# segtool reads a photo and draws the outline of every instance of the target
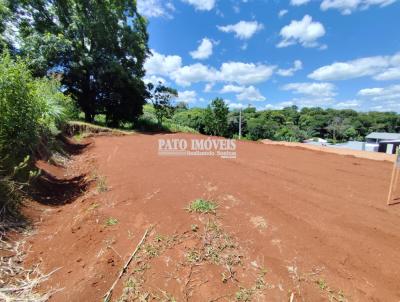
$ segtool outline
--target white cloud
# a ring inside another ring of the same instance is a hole
[[[196,10],[209,11],[213,9],[215,5],[216,0],[182,0],[182,1],[195,7]]]
[[[277,106],[272,104],[268,104],[264,106],[264,109],[269,110],[275,109],[276,107]]]
[[[358,95],[362,96],[374,101],[397,101],[400,105],[400,84],[395,84],[397,85],[392,85],[387,87],[383,87],[369,88],[361,89],[358,93]]]
[[[232,85],[228,84],[230,85],[225,85],[220,91],[220,93],[238,93],[242,92],[245,88],[246,87],[240,86]]]
[[[193,59],[198,59],[203,60],[201,59],[206,59],[212,55],[213,51],[213,43],[210,39],[206,38],[203,38],[200,44],[196,50],[191,52],[190,53]]]
[[[293,6],[300,6],[306,4],[310,2],[310,0],[291,0],[290,3]]]
[[[275,66],[260,64],[237,62],[226,62],[221,65],[220,69],[216,69],[200,63],[190,65],[182,66],[182,61],[181,57],[174,55],[162,55],[153,50],[153,56],[152,56],[146,60],[145,67],[148,76],[152,76],[151,75],[168,77],[173,80],[179,85],[184,86],[190,86],[192,83],[205,82],[212,84],[216,82],[236,83],[240,85],[245,85],[254,84],[266,81],[272,76]]]
[[[382,93],[384,89],[382,88],[365,88],[367,89],[363,89],[359,90],[358,95],[365,96],[373,96],[378,95]]]
[[[214,83],[207,83],[204,88],[204,92],[209,93],[207,92],[211,92],[214,85]]]
[[[241,103],[239,103],[225,102],[227,103],[229,108],[232,109],[242,109],[247,107],[247,106]]]
[[[321,10],[325,11],[331,9],[336,9],[340,11],[344,15],[348,15],[357,10],[365,10],[374,5],[378,5],[381,7],[387,6],[396,2],[396,0],[323,0],[320,6]]]
[[[299,60],[295,60],[292,68],[284,69],[278,69],[277,72],[278,75],[286,77],[291,76],[293,76],[295,72],[302,69],[303,67],[303,65],[301,61]]]
[[[260,92],[258,89],[253,86],[248,86],[250,87],[246,87],[242,92],[237,95],[237,99],[241,101],[265,101],[266,99]]]
[[[359,108],[361,104],[360,101],[355,99],[355,100],[342,101],[335,104],[334,107],[338,109],[354,109]]]
[[[146,70],[148,75],[155,75],[168,76],[172,73],[180,68],[182,64],[182,60],[180,56],[174,55],[170,55],[166,56],[158,53],[152,49],[152,56],[147,59],[144,65],[145,70]]]
[[[196,63],[196,64],[184,66],[169,75],[178,85],[185,86],[189,86],[193,83],[202,82],[212,82],[217,80],[217,71],[214,69],[200,63]]]
[[[280,10],[278,14],[279,17],[281,18],[282,17],[288,13],[288,10],[284,9],[285,10]]]
[[[220,93],[237,93],[236,98],[241,101],[265,101],[266,98],[262,95],[258,89],[253,86],[245,87],[246,86],[226,85],[221,89]]]
[[[296,44],[300,44],[305,47],[316,47],[321,45],[316,40],[320,38],[325,35],[325,29],[323,25],[319,22],[313,22],[311,16],[305,15],[302,20],[297,21],[293,19],[290,24],[285,26],[281,29],[280,34],[283,40],[276,46],[280,48]]]
[[[392,56],[381,56],[367,57],[345,62],[336,62],[330,65],[323,66],[317,69],[307,76],[310,78],[316,80],[330,81],[333,80],[344,80],[368,76],[372,76],[376,80],[391,80],[400,79],[400,52]]]
[[[244,40],[251,38],[255,33],[263,29],[263,25],[259,23],[256,21],[240,21],[239,23],[223,26],[217,26],[218,29],[223,32],[230,33],[235,33],[235,37]]]
[[[261,110],[280,110],[284,108],[285,107],[289,107],[295,105],[295,102],[293,101],[284,101],[276,104],[268,104],[264,106]]]
[[[172,18],[172,14],[175,10],[175,8],[172,3],[173,2],[161,0],[138,0],[137,3],[137,7],[140,14],[149,18],[161,17]]]
[[[220,69],[220,80],[227,82],[235,82],[242,85],[259,83],[265,81],[269,79],[273,73],[275,67],[261,64],[248,63],[236,62],[226,62],[228,63],[223,63]]]
[[[286,101],[278,103],[278,107],[280,108],[289,107],[294,105],[296,104],[292,101]]]
[[[283,90],[291,91],[296,94],[301,94],[309,96],[320,97],[331,97],[337,94],[333,91],[335,90],[335,86],[333,84],[329,83],[289,83],[291,84],[287,84],[282,87]]]
[[[152,84],[156,85],[160,82],[164,85],[168,85],[168,83],[164,78],[153,75],[149,76],[147,76],[143,79],[144,83],[148,84],[149,83],[154,83]]]
[[[395,111],[400,112],[400,84],[391,85],[386,87],[378,87],[361,89],[357,94],[362,97],[366,101],[364,102],[369,102],[369,105],[376,104],[375,106],[369,106],[369,109],[380,111]]]
[[[400,79],[400,66],[398,67],[389,68],[373,77],[375,78],[373,79],[380,80],[395,80]]]
[[[191,90],[190,91],[186,90],[188,91],[179,91],[178,94],[178,102],[191,103],[192,103],[196,102],[197,98],[197,94],[195,91]]]

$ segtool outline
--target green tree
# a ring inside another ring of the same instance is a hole
[[[62,74],[62,82],[67,88],[66,92],[71,94],[85,114],[85,119],[91,123],[97,113],[106,114],[108,124],[115,126],[121,121],[133,121],[142,111],[142,107],[147,96],[146,87],[142,80],[145,73],[143,66],[146,58],[149,54],[148,44],[147,21],[137,12],[136,1],[126,0],[105,1],[85,0],[17,0],[9,3],[12,9],[21,34],[22,42],[21,53],[30,58],[30,66],[36,75],[44,75],[50,72],[57,72]]]
[[[227,135],[228,125],[228,117],[229,109],[224,100],[220,98],[215,98],[207,108],[205,112],[205,119],[204,117],[205,125],[205,131],[207,134],[219,136],[223,136]]]
[[[173,117],[173,121],[178,124],[192,128],[201,133],[205,133],[205,123],[204,119],[205,115],[205,109],[201,108],[192,108],[187,110],[181,111],[176,111]]]
[[[258,118],[250,118],[247,122],[247,133],[246,137],[252,140],[256,140],[268,138],[272,138],[274,134],[274,132],[270,124],[261,118],[260,117]]]
[[[6,27],[6,23],[9,19],[10,15],[10,10],[9,10],[5,0],[0,0],[0,52],[5,49],[8,45],[9,44],[4,34],[5,32]]]
[[[164,85],[160,82],[156,87],[151,83],[148,84],[148,90],[150,95],[150,99],[153,105],[159,128],[162,126],[163,119],[167,117],[168,118],[172,116],[174,111],[174,107],[172,104],[172,99],[178,97],[178,93],[176,89],[171,88]]]
[[[339,116],[335,116],[331,122],[326,128],[329,133],[331,133],[334,142],[335,142],[339,139],[343,138],[346,131],[349,127],[348,120],[345,119]]]

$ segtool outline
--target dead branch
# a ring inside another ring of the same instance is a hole
[[[114,282],[111,287],[108,291],[104,296],[105,297],[103,301],[105,302],[109,302],[111,298],[112,294],[113,291],[120,278],[122,277],[132,260],[135,256],[139,250],[141,246],[144,242],[148,234],[149,230],[149,227],[145,232],[141,240],[137,246],[136,247],[134,251],[129,258],[121,270],[117,278]]]

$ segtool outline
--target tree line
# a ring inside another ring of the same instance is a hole
[[[270,140],[299,141],[316,137],[326,139],[334,143],[343,141],[354,140],[362,141],[371,132],[400,132],[400,115],[394,112],[359,112],[348,109],[343,110],[325,109],[317,107],[299,109],[296,105],[277,110],[258,110],[250,106],[242,110],[242,134],[244,138],[251,140],[270,139]],[[228,106],[222,99],[217,98],[206,108],[188,108],[183,104],[178,104],[174,113],[170,118],[176,123],[190,127],[203,134],[230,137],[237,137],[239,128],[240,114],[239,110],[229,110]]]

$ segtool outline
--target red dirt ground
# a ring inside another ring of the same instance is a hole
[[[154,240],[158,234],[182,236],[176,244],[148,260],[149,267],[144,274],[143,288],[161,293],[167,292],[180,301],[230,301],[241,298],[234,295],[241,287],[252,288],[261,269],[266,272],[262,292],[254,301],[288,301],[293,293],[294,301],[326,301],[333,298],[340,301],[400,301],[400,206],[385,206],[392,163],[375,161],[308,150],[250,142],[238,142],[237,159],[225,159],[205,157],[164,157],[157,154],[158,138],[191,138],[195,135],[181,134],[162,134],[152,135],[136,134],[131,136],[90,138],[91,145],[73,159],[66,170],[52,167],[45,163],[39,165],[59,180],[68,180],[87,171],[87,178],[105,177],[108,191],[97,193],[94,182],[86,193],[64,205],[41,205],[41,220],[36,227],[36,234],[31,237],[27,265],[40,262],[45,273],[61,267],[40,290],[45,291],[51,288],[62,289],[52,297],[51,301],[99,301],[115,280],[119,271],[142,237],[146,227],[155,226],[148,240]],[[201,239],[191,235],[192,224],[202,225],[211,217],[235,240],[242,264],[235,267],[236,277],[222,283],[221,276],[225,268],[209,263],[200,263],[197,267],[183,264],[185,257],[191,248],[201,245]],[[216,216],[189,213],[184,208],[196,198],[212,199],[219,204]],[[145,260],[132,261],[128,271],[119,282],[113,296],[113,301],[121,296],[124,283]],[[106,223],[109,218],[116,218],[118,223],[109,227]]]

